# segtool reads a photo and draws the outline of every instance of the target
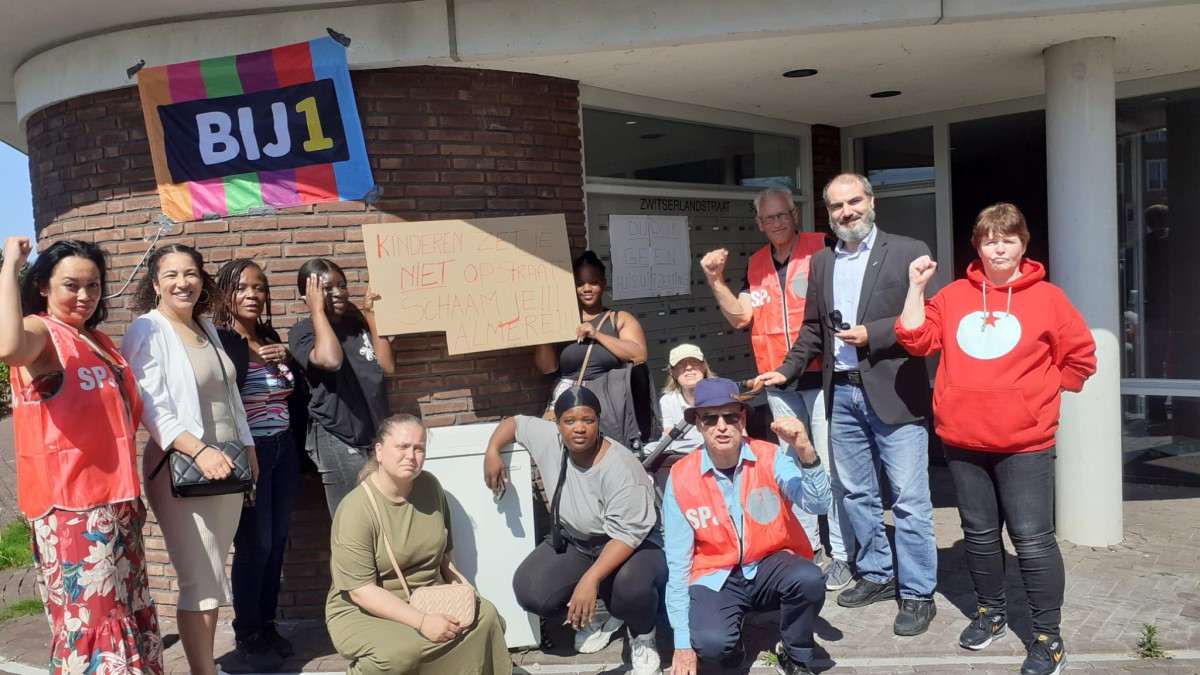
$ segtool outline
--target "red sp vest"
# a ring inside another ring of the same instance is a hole
[[[791,502],[779,492],[775,479],[774,464],[779,446],[763,441],[747,439],[756,461],[743,464],[740,477],[740,497],[744,515],[742,527],[744,538],[740,541],[713,472],[701,474],[701,457],[703,448],[689,454],[672,467],[670,479],[676,500],[687,521],[693,527],[694,541],[693,563],[689,583],[718,569],[758,561],[778,551],[787,550],[812,560],[813,554],[807,535],[791,510]]]
[[[136,457],[136,430],[143,406],[132,372],[124,372],[123,383],[132,410],[128,410],[109,366],[88,347],[75,328],[41,314],[63,369],[62,383],[56,392],[46,392],[48,399],[28,391],[29,377],[21,367],[12,369],[11,376],[19,507],[27,518],[36,520],[54,508],[82,510],[105,504],[137,499],[141,493]],[[89,331],[89,335],[124,371],[125,363],[109,338],[100,331]]]
[[[769,244],[751,255],[747,272],[753,313],[753,322],[751,326],[751,341],[759,373],[765,373],[779,368],[790,349],[798,337],[803,323],[810,257],[825,246],[825,235],[818,233],[800,232],[788,263],[786,288],[781,289]],[[807,370],[820,370],[820,358],[813,360]]]

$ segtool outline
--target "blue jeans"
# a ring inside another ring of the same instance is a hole
[[[741,635],[744,615],[748,611],[762,612],[780,609],[780,637],[784,648],[793,660],[804,664],[812,660],[814,645],[814,623],[825,601],[826,595],[824,576],[819,568],[806,558],[782,550],[760,560],[753,580],[745,580],[740,567],[735,568],[719,592],[698,584],[689,586],[689,621],[692,645],[699,660],[727,671],[741,672],[741,655],[735,652]]]
[[[237,639],[246,640],[262,630],[265,625],[274,621],[277,608],[285,546],[299,487],[299,475],[297,449],[291,433],[286,429],[270,437],[255,437],[255,450],[259,465],[256,504],[252,507],[243,507],[234,542],[235,546],[231,579],[234,615],[233,628]]]
[[[344,497],[358,485],[358,475],[372,455],[372,451],[347,445],[336,436],[328,432],[318,423],[313,420],[310,424],[307,452],[317,468],[323,483],[326,494],[327,504],[331,517],[335,515],[338,506]]]
[[[835,383],[831,419],[831,448],[837,459],[837,475],[844,491],[844,507],[860,547],[856,560],[857,571],[864,578],[879,584],[897,578],[900,598],[925,600],[932,599],[937,577],[937,552],[933,526],[928,471],[927,431],[921,423],[889,425],[877,417],[861,386]],[[886,535],[879,477],[881,466],[887,477],[895,525],[896,563],[894,568],[891,547]]]
[[[844,542],[854,542],[854,534],[848,519],[841,517],[844,494],[836,477],[835,459],[829,451],[828,423],[821,389],[778,391],[770,388],[767,393],[768,403],[774,418],[796,417],[805,423],[815,449],[830,477],[832,501],[827,517],[831,557],[848,562],[848,553]],[[793,512],[809,537],[814,552],[821,548],[818,516],[801,511],[798,507],[793,506]],[[784,442],[785,449],[792,457],[796,457],[795,449]]]
[[[1016,550],[1018,565],[1030,607],[1034,633],[1058,636],[1065,586],[1064,565],[1055,535],[1054,512],[1055,488],[1055,447],[1033,452],[1001,453],[975,451],[946,446],[945,453],[954,483],[963,531],[967,563],[973,582],[979,606],[1005,613],[1005,556],[1000,527],[1006,527]]]

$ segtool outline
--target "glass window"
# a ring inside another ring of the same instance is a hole
[[[1123,438],[1122,447],[1125,477],[1150,482],[1172,484],[1200,484],[1200,462],[1195,461],[1200,453],[1200,399],[1164,396],[1124,395],[1122,399],[1123,417]]]
[[[799,144],[796,138],[602,110],[584,109],[583,118],[586,175],[591,178],[610,178],[753,187],[758,188],[777,186],[795,189],[797,185]]]
[[[1126,170],[1119,177],[1119,258],[1122,287],[1121,303],[1124,321],[1123,378],[1200,379],[1200,312],[1195,311],[1200,279],[1195,273],[1196,260],[1200,253],[1200,228],[1191,226],[1200,220],[1200,158],[1200,88],[1117,101],[1117,159]]]
[[[935,179],[932,126],[909,131],[866,137],[858,141],[865,174],[875,189],[923,183],[932,183]]]
[[[876,195],[875,205],[876,217],[881,229],[890,234],[899,234],[923,241],[935,255],[937,250],[936,202],[934,193],[900,196]]]
[[[1167,161],[1164,159],[1152,159],[1146,161],[1146,189],[1149,191],[1160,191],[1166,189],[1167,181]]]

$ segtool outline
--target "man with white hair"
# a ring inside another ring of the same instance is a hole
[[[724,248],[708,252],[700,263],[722,313],[734,328],[750,328],[752,348],[759,372],[768,372],[780,367],[791,346],[799,336],[804,319],[811,255],[827,247],[827,237],[821,233],[799,232],[798,215],[791,190],[774,186],[763,191],[755,199],[756,225],[769,242],[751,256],[741,292],[735,296],[724,279],[724,270],[730,253]],[[821,384],[820,359],[815,359],[803,373],[786,386],[768,388],[767,402],[774,418],[796,417],[807,422],[809,435],[828,473],[833,470],[828,448],[828,426]],[[846,588],[853,580],[846,543],[853,546],[854,538],[847,521],[840,517],[842,495],[835,482],[832,505],[827,516],[830,560],[825,568],[827,590],[836,591]],[[823,559],[818,517],[798,510],[795,515],[807,533],[819,565]]]
[[[727,671],[740,672],[745,651],[741,640],[742,620],[747,611],[780,611],[780,632],[776,670],[782,675],[811,675],[810,663],[815,645],[814,622],[825,602],[824,576],[814,563],[806,535],[792,513],[791,504],[810,514],[824,514],[830,502],[829,481],[802,423],[794,417],[776,419],[772,427],[779,437],[796,448],[799,461],[774,444],[745,437],[747,405],[738,399],[738,386],[728,379],[710,378],[697,383],[694,406],[685,412],[686,420],[700,428],[705,444],[673,465],[663,498],[664,547],[668,569],[666,607],[674,634],[674,653],[670,675],[696,675],[699,660]]]

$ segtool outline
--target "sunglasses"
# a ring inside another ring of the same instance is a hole
[[[835,309],[828,316],[831,328],[836,331],[845,331],[850,329],[851,325],[844,321],[843,317],[840,311]]]
[[[53,371],[39,375],[22,388],[21,395],[23,401],[31,403],[50,400],[62,389],[64,382],[64,371]]]
[[[742,402],[749,402],[754,400],[763,387],[763,384],[753,379],[749,379],[741,384],[748,389],[737,394],[731,395],[732,399]]]
[[[740,424],[741,420],[741,411],[735,412],[728,412],[720,414],[713,413],[705,414],[698,416],[698,421],[704,426],[709,427],[713,427],[717,425],[719,420],[724,420],[726,424],[731,426]]]

